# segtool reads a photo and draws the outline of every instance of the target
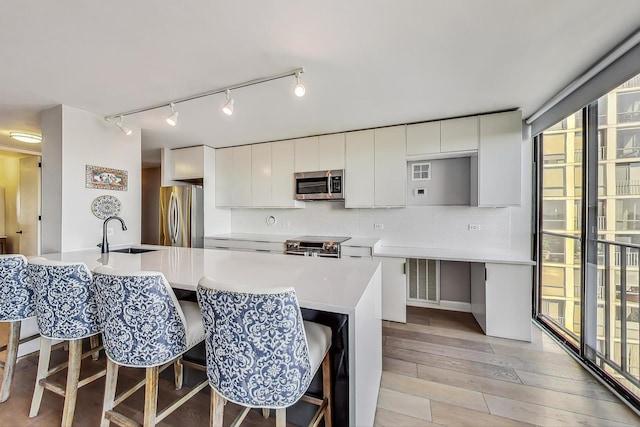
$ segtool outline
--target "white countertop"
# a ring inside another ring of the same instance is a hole
[[[389,246],[379,246],[374,249],[374,256],[408,258],[418,258],[452,261],[511,264],[535,265],[535,261],[530,259],[513,253],[491,252],[483,252],[475,250],[413,247]]]
[[[378,238],[359,238],[352,238],[340,244],[343,246],[356,247],[365,247],[376,248],[380,241]]]
[[[225,284],[244,286],[293,286],[302,307],[351,315],[379,266],[379,261],[365,259],[357,260],[291,256],[287,255],[172,247],[140,245],[134,247],[154,248],[158,250],[141,254],[126,254],[112,252],[102,255],[98,249],[41,255],[51,260],[85,262],[91,270],[101,265],[109,265],[117,269],[130,272],[142,270],[160,271],[164,274],[173,287],[188,290],[195,290],[199,279],[205,275]]]

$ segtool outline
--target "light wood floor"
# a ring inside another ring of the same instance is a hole
[[[640,426],[640,418],[599,383],[556,344],[536,327],[532,326],[532,343],[486,337],[470,314],[409,307],[407,324],[383,322],[383,374],[376,418],[376,426],[425,426],[438,425],[461,426],[514,426],[533,425],[556,426]]]
[[[529,343],[493,338],[484,335],[470,314],[409,307],[407,324],[383,322],[383,375],[375,422],[377,426],[513,426],[539,425],[560,426],[640,426],[640,419],[585,371],[541,331],[533,327],[533,341]],[[28,414],[35,378],[37,356],[29,356],[18,363],[10,400],[0,405],[0,427],[29,426],[60,426],[63,399],[45,390],[40,415],[30,420]],[[161,426],[195,427],[208,425],[209,393],[206,389],[162,422]],[[79,395],[74,426],[98,426],[105,380],[101,379],[82,389]],[[119,409],[141,421],[143,392],[139,391]],[[160,405],[167,404],[186,391],[174,391],[170,377],[161,379]],[[119,390],[141,378],[142,370],[123,368],[120,375]],[[242,425],[252,427],[274,425],[274,419],[264,420],[258,411],[252,411]],[[104,365],[103,355],[96,363],[87,358],[83,364],[83,375],[92,374]],[[225,425],[229,425],[239,410],[235,404],[225,406]],[[60,361],[67,355],[58,349],[52,356]],[[3,336],[3,329],[0,325],[0,340]]]

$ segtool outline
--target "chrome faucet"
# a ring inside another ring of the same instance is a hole
[[[101,253],[109,253],[109,245],[107,235],[107,225],[110,220],[115,219],[120,221],[122,228],[123,232],[127,230],[127,228],[123,219],[117,216],[111,216],[104,220],[103,225],[103,237],[102,244],[97,246],[101,246]]]

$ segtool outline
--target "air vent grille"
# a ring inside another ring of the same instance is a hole
[[[439,289],[437,277],[437,261],[433,260],[419,259],[408,258],[407,261],[407,267],[408,301],[415,302],[426,302],[439,303]]]

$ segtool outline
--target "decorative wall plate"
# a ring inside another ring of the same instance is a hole
[[[120,215],[121,209],[121,203],[116,197],[109,195],[104,195],[98,197],[94,199],[91,205],[91,210],[94,215],[100,219],[104,220],[112,216]]]

